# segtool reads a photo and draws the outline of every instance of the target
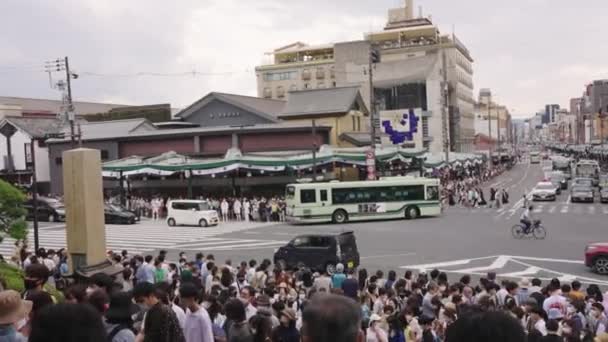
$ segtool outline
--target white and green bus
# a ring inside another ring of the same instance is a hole
[[[413,219],[423,216],[435,216],[441,214],[439,180],[428,178],[404,177],[389,177],[374,181],[367,181],[308,183],[289,184],[286,188],[286,216],[290,222],[313,223],[327,222],[342,223],[350,221],[393,219],[400,218]]]

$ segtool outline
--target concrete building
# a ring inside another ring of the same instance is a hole
[[[512,134],[511,115],[507,107],[499,104],[493,101],[491,90],[487,88],[481,88],[479,94],[478,100],[475,106],[475,134],[482,134],[488,138],[488,141],[498,139],[501,144],[510,143],[512,142]]]
[[[36,176],[40,193],[48,192],[50,188],[50,176],[48,152],[48,148],[45,139],[46,134],[51,133],[57,133],[63,130],[63,122],[55,118],[32,118],[16,116],[6,116],[0,120],[0,132],[2,136],[0,140],[0,177],[7,181],[28,186],[32,183],[33,165],[34,161],[36,165]],[[32,153],[31,144],[34,144],[34,155],[32,158]]]
[[[412,1],[408,1],[406,7],[389,10],[388,22],[384,30],[365,34],[363,41],[342,42],[328,45],[311,46],[298,42],[275,50],[269,54],[273,58],[268,64],[256,67],[258,95],[265,98],[288,99],[290,91],[332,87],[358,86],[367,107],[371,109],[368,67],[371,48],[377,50],[380,58],[373,71],[375,106],[377,112],[388,110],[415,110],[422,112],[421,125],[426,136],[419,140],[423,146],[434,152],[444,151],[444,143],[448,142],[451,150],[465,152],[473,150],[474,134],[474,108],[472,70],[473,59],[464,45],[453,35],[442,35],[429,18],[413,18]],[[441,117],[445,109],[445,120]]]
[[[369,145],[371,141],[369,129],[369,113],[361,96],[358,87],[336,87],[338,88],[308,90],[291,92],[285,108],[278,116],[281,120],[291,123],[298,123],[304,125],[312,125],[313,119],[316,125],[331,127],[329,142],[331,146],[346,147]]]
[[[64,112],[63,106],[63,102],[59,100],[55,100],[31,98],[13,97],[0,96],[0,117],[6,115],[10,116],[39,117],[52,117]],[[128,105],[100,103],[76,101],[74,103],[74,113],[77,115],[84,115],[110,112],[112,109],[119,108],[128,107]]]
[[[543,119],[543,123],[546,124],[552,123],[556,121],[556,116],[557,112],[560,108],[561,107],[557,104],[546,104]]]

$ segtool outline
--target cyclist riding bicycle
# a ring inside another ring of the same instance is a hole
[[[524,234],[528,234],[531,226],[533,222],[533,219],[532,214],[534,209],[532,205],[531,205],[525,209],[520,218],[520,222],[524,225]]]

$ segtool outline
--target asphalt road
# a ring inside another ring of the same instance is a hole
[[[401,274],[407,269],[421,271],[436,268],[448,272],[451,279],[467,274],[481,276],[492,270],[502,277],[536,277],[547,279],[556,277],[568,281],[576,279],[608,286],[608,278],[591,273],[583,264],[584,248],[589,242],[608,241],[608,204],[570,203],[567,190],[553,202],[536,202],[535,216],[542,220],[548,232],[546,240],[512,239],[511,227],[518,222],[522,209],[522,196],[544,177],[540,166],[523,163],[483,186],[488,199],[490,186],[507,189],[512,202],[502,208],[482,208],[470,209],[454,207],[446,209],[442,216],[411,221],[401,220],[352,223],[338,226],[329,224],[305,225],[242,223],[231,223],[212,228],[181,227],[169,228],[162,222],[145,221],[133,226],[107,226],[108,249],[130,251],[153,254],[162,248],[168,250],[170,259],[176,259],[179,251],[186,251],[192,258],[196,252],[213,253],[218,261],[229,259],[236,263],[242,260],[272,258],[274,249],[300,234],[337,232],[351,230],[355,232],[361,256],[361,266],[372,272],[378,269],[396,271]],[[41,229],[42,246],[55,248],[66,245],[64,227],[54,224]],[[0,251],[6,255],[7,241],[0,245]]]

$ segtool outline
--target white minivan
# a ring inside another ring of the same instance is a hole
[[[219,222],[217,211],[211,208],[210,204],[206,201],[198,200],[173,200],[168,203],[167,207],[168,209],[167,222],[168,226],[185,225],[206,227],[212,225],[217,225]]]

